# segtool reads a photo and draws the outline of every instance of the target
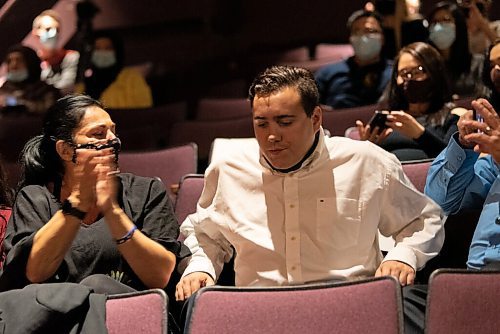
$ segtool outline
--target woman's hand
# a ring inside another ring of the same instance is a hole
[[[358,130],[360,136],[360,140],[364,141],[367,140],[377,144],[381,143],[393,130],[389,128],[386,128],[383,130],[381,132],[378,126],[373,129],[374,130],[371,129],[369,123],[365,126],[362,121],[358,120],[356,122],[356,126]]]
[[[425,129],[414,117],[407,113],[403,111],[392,111],[387,118],[387,125],[394,130],[396,130],[400,133],[407,137],[414,139],[418,139],[424,133]]]
[[[95,187],[96,197],[96,204],[102,214],[108,212],[114,208],[118,208],[119,206],[117,202],[117,193],[118,183],[116,175],[120,172],[115,162],[115,156],[112,148],[99,151],[103,153],[99,158],[99,162],[96,167],[97,178]]]

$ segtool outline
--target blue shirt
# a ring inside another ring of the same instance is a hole
[[[478,209],[483,208],[471,243],[467,265],[472,269],[479,269],[492,262],[500,262],[500,225],[496,223],[497,218],[500,224],[500,184],[499,167],[490,155],[479,158],[479,154],[470,149],[463,149],[458,143],[458,134],[455,134],[444,151],[434,160],[429,171],[425,188],[425,193],[440,205],[447,215],[457,212],[462,209]]]
[[[356,64],[353,56],[343,61],[320,68],[315,75],[320,95],[320,103],[331,106],[334,108],[348,108],[373,104],[378,101],[390,79],[391,76],[393,61],[383,59],[377,63],[361,67]]]

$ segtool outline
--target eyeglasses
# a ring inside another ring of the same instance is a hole
[[[402,78],[404,80],[420,80],[425,79],[426,75],[426,73],[425,69],[421,66],[416,66],[418,67],[410,68],[405,68],[401,70],[398,72],[398,76]]]

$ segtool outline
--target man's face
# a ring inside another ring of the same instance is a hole
[[[33,34],[40,38],[45,32],[45,34],[54,30],[58,33],[59,28],[59,24],[55,19],[50,16],[43,16],[39,21],[37,26],[33,28]]]
[[[301,103],[300,96],[296,89],[288,87],[268,96],[262,96],[256,95],[253,102],[254,131],[261,150],[263,154],[273,167],[279,169],[286,169],[292,167],[300,161],[311,147],[314,141],[315,133],[319,130],[322,120],[321,109],[316,107],[311,117],[308,118]]]

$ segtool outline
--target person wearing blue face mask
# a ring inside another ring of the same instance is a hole
[[[5,83],[0,88],[0,105],[2,113],[7,113],[13,111],[20,111],[35,114],[43,114],[60,96],[59,91],[54,87],[40,80],[40,60],[33,49],[20,45],[15,45],[8,49],[4,62],[7,68],[7,74]]]
[[[66,93],[73,91],[77,73],[77,68],[80,56],[78,52],[74,50],[69,50],[59,47],[61,19],[56,11],[52,10],[46,10],[36,17],[33,22],[32,34],[37,40],[39,46],[37,52],[42,61],[42,66],[41,79]]]
[[[445,61],[447,71],[452,84],[452,93],[462,96],[469,96],[474,94],[477,86],[480,82],[480,69],[472,70],[472,56],[469,51],[468,42],[467,25],[462,11],[455,4],[444,1],[436,4],[433,8],[428,16],[429,26],[429,43],[438,49]]]
[[[315,77],[320,93],[320,103],[337,108],[347,108],[373,104],[377,102],[389,80],[392,66],[392,61],[385,59],[381,54],[384,39],[382,32],[380,17],[374,12],[361,10],[353,13],[348,20],[347,25],[350,32],[350,42],[354,50],[354,56],[340,62],[323,67],[316,72]]]
[[[137,108],[147,108],[153,105],[151,89],[150,88],[141,74],[133,68],[124,66],[124,55],[123,44],[120,38],[116,35],[108,31],[96,31],[94,35],[93,49],[91,54],[90,63],[90,67],[85,73],[84,82],[76,87],[76,92],[83,92],[103,103],[108,108],[114,109]]]

